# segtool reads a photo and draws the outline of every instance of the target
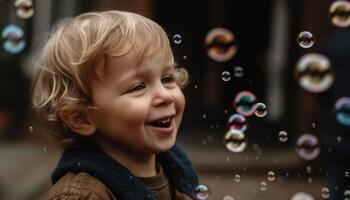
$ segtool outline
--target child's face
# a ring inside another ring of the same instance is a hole
[[[158,52],[150,56],[145,57],[143,61],[139,62],[134,51],[130,51],[126,56],[111,58],[105,70],[103,81],[98,80],[96,77],[92,79],[92,96],[94,105],[101,110],[92,111],[92,119],[102,136],[97,136],[100,145],[108,145],[119,150],[137,153],[151,154],[163,152],[169,150],[174,144],[176,139],[176,135],[181,122],[185,104],[185,100],[183,94],[178,86],[173,80],[174,74],[174,65],[171,52],[167,56],[163,56]]]

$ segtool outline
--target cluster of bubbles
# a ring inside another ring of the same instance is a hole
[[[7,52],[11,54],[17,54],[21,52],[26,46],[26,42],[24,38],[24,32],[22,28],[15,24],[7,24],[9,25],[5,26],[1,32],[2,44],[3,49]],[[16,14],[19,18],[23,19],[27,19],[31,18],[34,14],[35,9],[34,8],[34,4],[32,0],[15,0],[14,2],[14,6],[16,10]]]
[[[210,194],[211,193],[209,188],[208,185],[204,184],[200,184],[195,188],[194,195],[195,199],[198,200],[205,200],[209,198]]]
[[[336,118],[338,122],[339,123],[345,126],[350,126],[350,97],[342,97],[338,99],[335,104]]]
[[[210,58],[215,61],[220,62],[225,62],[231,59],[235,56],[236,53],[238,48],[236,44],[236,39],[234,34],[229,30],[225,28],[218,27],[213,29],[208,32],[205,38],[204,44],[207,50],[207,53]]]
[[[228,125],[229,129],[226,133],[224,137],[224,143],[227,149],[232,152],[237,153],[244,151],[247,145],[247,138],[244,132],[247,130],[248,126],[246,118],[254,114],[258,117],[262,117],[266,116],[267,112],[267,108],[265,104],[261,103],[257,103],[255,95],[249,91],[240,91],[235,97],[233,102],[233,106],[237,112],[231,115],[228,120]]]
[[[297,140],[296,147],[296,151],[299,157],[305,160],[312,160],[316,158],[319,154],[320,152],[320,148],[319,143],[317,137],[311,134],[302,134]]]

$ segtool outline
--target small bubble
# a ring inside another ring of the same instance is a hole
[[[175,44],[180,44],[182,41],[182,36],[180,34],[176,34],[173,36],[173,40]]]
[[[288,139],[288,133],[285,131],[281,131],[278,133],[279,141],[282,142],[286,142]]]
[[[222,72],[221,76],[222,80],[227,82],[228,81],[232,78],[231,77],[230,72],[226,71]]]
[[[350,200],[350,190],[345,190],[344,193],[344,200]]]
[[[265,104],[263,103],[258,103],[256,104],[256,108],[255,115],[258,117],[262,117],[266,116],[267,112],[267,108]]]
[[[230,157],[226,157],[226,161],[229,162],[230,162]]]
[[[273,182],[275,179],[275,173],[273,171],[269,171],[267,175],[267,177],[268,181]]]
[[[183,57],[184,60],[187,60],[187,56],[185,54]]]
[[[232,152],[237,153],[241,152],[246,148],[247,144],[247,139],[244,133],[240,131],[231,129],[225,134],[224,138],[224,142],[227,149]]]
[[[239,66],[235,66],[234,69],[234,75],[236,78],[240,78],[243,77],[244,74],[243,67]]]
[[[309,48],[313,46],[314,44],[314,38],[312,34],[313,33],[311,33],[307,31],[303,31],[298,34],[297,41],[300,47],[305,48]]]
[[[316,128],[316,123],[312,123],[312,128]]]
[[[324,199],[330,198],[328,197],[330,196],[329,189],[325,187],[321,189],[321,197]]]
[[[345,173],[344,173],[346,178],[349,178],[350,176],[350,172],[349,171],[345,171]]]
[[[31,124],[28,128],[29,133],[33,133],[34,132],[34,128]]]
[[[236,174],[235,177],[235,182],[238,183],[240,182],[240,177],[241,179],[240,175]]]
[[[228,196],[224,196],[222,200],[235,200],[232,196],[226,195]]]
[[[197,89],[199,87],[196,85],[194,85],[194,88]]]
[[[311,177],[308,177],[308,182],[310,183],[314,182],[313,181]]]
[[[312,170],[311,166],[307,166],[306,169],[306,170],[309,175],[312,171]]]
[[[291,199],[292,200],[314,200],[314,197],[311,195],[307,193],[303,192],[299,192],[295,194],[294,194]]]
[[[45,153],[46,151],[47,153],[48,149],[47,147],[43,147],[42,149]]]
[[[24,39],[24,33],[23,29],[18,26],[13,24],[8,24],[3,30],[1,34],[3,41],[4,39],[3,46],[3,47],[7,53],[15,54],[19,53],[25,48],[26,44],[25,40]]]
[[[206,115],[204,113],[202,116],[203,119],[206,119]]]
[[[340,143],[342,142],[342,137],[341,136],[337,136],[337,142]]]
[[[262,191],[266,191],[267,189],[267,183],[265,181],[261,181],[260,184],[260,190]]]
[[[204,184],[199,184],[195,189],[195,198],[198,200],[205,200],[209,198],[210,194],[210,190],[208,186]]]

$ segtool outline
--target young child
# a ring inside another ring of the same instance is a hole
[[[175,144],[177,132],[181,122],[185,104],[185,100],[180,88],[188,81],[187,72],[181,68],[175,68],[174,58],[167,35],[159,25],[151,20],[134,13],[118,11],[86,13],[58,24],[51,34],[38,59],[33,85],[33,104],[50,122],[56,125],[55,133],[66,148],[52,176],[53,186],[43,198],[49,200],[103,200],[184,199],[191,199],[195,187],[198,183],[197,176],[184,152]]]

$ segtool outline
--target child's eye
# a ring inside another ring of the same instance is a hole
[[[139,84],[136,85],[129,90],[129,92],[136,92],[144,89],[145,88],[144,84],[139,83]]]
[[[168,75],[162,78],[162,83],[165,84],[172,83],[176,80],[175,79],[173,75]]]

